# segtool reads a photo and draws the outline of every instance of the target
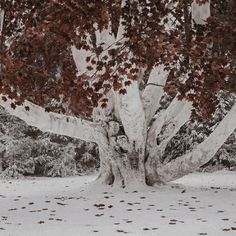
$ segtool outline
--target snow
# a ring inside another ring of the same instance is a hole
[[[212,173],[204,173],[200,174],[198,173],[194,173],[190,175],[185,176],[182,178],[178,180],[174,181],[175,183],[182,184],[186,186],[198,188],[204,187],[206,188],[210,186],[210,187],[214,187],[219,188],[217,187],[230,188],[236,188],[236,173],[224,170],[223,170]]]
[[[97,235],[106,236],[127,234],[128,235],[192,236],[196,235],[229,236],[236,235],[236,172],[220,171],[215,173],[194,173],[174,182],[154,188],[120,189],[114,189],[109,187],[103,188],[98,185],[90,184],[97,176],[89,176],[62,178],[34,178],[19,180],[0,180],[0,236],[80,236]]]

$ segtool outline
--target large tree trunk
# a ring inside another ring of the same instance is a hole
[[[136,145],[134,142],[130,142],[127,136],[124,131],[124,128],[121,122],[113,121],[109,121],[107,129],[107,140],[104,142],[99,144],[99,151],[101,167],[100,172],[98,179],[100,182],[105,183],[111,185],[117,185],[121,187],[125,187],[136,184],[141,185],[145,185],[145,172],[144,163],[145,153],[142,146],[145,146],[145,143],[141,143],[137,140]]]

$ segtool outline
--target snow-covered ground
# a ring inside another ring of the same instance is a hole
[[[181,236],[207,235],[216,236],[236,236],[236,172],[220,171],[212,174],[200,173],[192,174],[172,183],[155,188],[120,190],[109,188],[105,190],[99,186],[95,186],[88,183],[94,180],[96,176],[61,178],[37,178],[20,180],[0,181],[0,236],[87,236],[92,235],[109,236],[126,234],[130,235]]]

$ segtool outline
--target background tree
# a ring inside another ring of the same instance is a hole
[[[38,127],[43,130],[66,135],[97,143],[99,147],[101,166],[100,180],[108,184],[117,184],[125,186],[134,181],[144,184],[152,185],[160,181],[168,181],[186,174],[207,162],[217,151],[235,129],[236,125],[233,121],[236,110],[235,104],[209,137],[191,152],[164,164],[160,161],[167,144],[187,121],[197,119],[203,122],[213,114],[218,107],[220,93],[234,93],[235,67],[235,4],[233,0],[224,1],[225,11],[223,19],[220,13],[222,1],[193,1],[144,0],[116,1],[109,2],[105,1],[67,1],[63,0],[39,1],[22,0],[20,1],[3,1],[0,6],[4,13],[4,21],[1,37],[1,62],[2,66],[1,79],[1,90],[4,107],[30,124]],[[165,92],[172,96],[171,102],[166,110],[160,112],[160,101]],[[159,133],[165,133],[160,144],[156,138]],[[214,14],[210,16],[211,7],[215,9]]]

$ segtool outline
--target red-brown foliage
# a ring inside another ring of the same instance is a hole
[[[108,1],[100,0],[79,1],[75,0],[20,0],[16,1],[2,0],[0,6],[5,12],[4,26],[1,38],[0,54],[2,67],[0,85],[0,92],[16,99],[16,104],[12,104],[13,107],[20,104],[26,99],[45,107],[49,111],[65,112],[65,103],[73,114],[89,117],[93,108],[107,91],[113,88],[123,95],[127,91],[123,86],[124,74],[130,79],[124,83],[128,87],[133,80],[139,79],[139,68],[145,69],[147,75],[153,66],[163,63],[169,72],[169,78],[165,90],[171,94],[179,93],[179,99],[186,98],[192,101],[196,109],[194,114],[206,118],[213,113],[217,105],[217,95],[220,90],[236,91],[236,73],[235,69],[236,51],[236,0],[211,0],[212,15],[208,20],[206,25],[194,25],[191,20],[190,8],[192,0],[173,0],[174,8],[170,7],[168,0],[150,0],[128,1],[124,8],[121,8],[121,0]],[[124,35],[125,43],[117,42],[116,47],[107,48],[108,54],[102,54],[104,49],[102,45],[95,45],[95,22],[99,30],[107,28],[110,21],[112,26],[112,33],[116,36],[121,16],[126,30]],[[87,71],[94,69],[100,73],[94,82],[88,83],[92,78],[85,75],[76,76],[76,67],[72,57],[71,45],[75,45],[79,49],[90,50],[92,56],[87,58]],[[164,29],[166,22],[173,26],[169,30]],[[101,100],[102,107],[106,107],[106,100]],[[11,45],[6,45],[10,37]],[[56,99],[57,103],[52,103],[52,99]],[[86,35],[90,37],[89,44]],[[116,67],[115,71],[110,68]]]

